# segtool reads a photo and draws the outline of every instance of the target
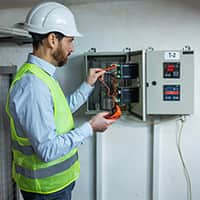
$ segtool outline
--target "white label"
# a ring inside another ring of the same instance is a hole
[[[180,53],[175,51],[171,51],[169,52],[165,52],[165,56],[164,54],[165,57],[165,60],[179,60],[180,58]]]

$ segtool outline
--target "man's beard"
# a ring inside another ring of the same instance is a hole
[[[57,66],[61,67],[62,66],[67,63],[67,61],[68,55],[65,54],[61,47],[60,48],[58,47],[57,49],[52,55],[54,59],[57,63]]]

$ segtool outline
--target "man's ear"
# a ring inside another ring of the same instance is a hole
[[[51,48],[55,48],[57,46],[58,40],[55,34],[54,33],[50,33],[47,38],[47,42],[49,47]]]

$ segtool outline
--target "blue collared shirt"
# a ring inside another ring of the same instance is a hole
[[[56,133],[56,129],[54,121],[54,111],[53,100],[51,94],[47,85],[41,80],[31,73],[26,73],[20,80],[16,82],[10,94],[10,111],[15,123],[16,130],[18,134],[22,137],[28,137],[36,154],[44,161],[47,162],[54,160],[70,152],[74,148],[79,146],[87,138],[92,135],[93,131],[89,123],[87,122],[71,131],[66,133],[67,134],[59,135]],[[88,97],[94,88],[89,85],[85,81],[73,94],[67,97],[67,100],[72,113],[76,111],[81,105],[85,103]],[[49,75],[53,77],[56,67],[45,61],[31,54],[29,54],[27,62],[34,64],[46,71]]]

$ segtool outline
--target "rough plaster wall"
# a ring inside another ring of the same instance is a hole
[[[68,64],[65,68],[60,69],[57,76],[66,92],[71,92],[84,78],[84,72],[83,57],[79,55],[86,51],[92,47],[96,47],[98,51],[118,51],[128,46],[134,50],[144,48],[151,46],[157,49],[180,49],[186,44],[191,45],[195,51],[195,113],[187,122],[183,132],[183,142],[182,146],[186,162],[191,176],[193,193],[193,199],[198,200],[200,196],[198,187],[199,183],[199,173],[200,163],[198,157],[200,150],[200,137],[198,133],[200,129],[199,121],[200,117],[199,110],[200,91],[198,90],[199,80],[199,69],[198,64],[200,61],[199,34],[200,30],[199,25],[200,18],[199,5],[198,1],[182,1],[162,0],[158,1],[154,0],[142,1],[110,3],[99,3],[71,6],[72,9],[75,14],[80,32],[84,34],[85,37],[75,41],[75,52]],[[149,161],[148,157],[149,139],[149,127],[138,123],[129,118],[124,117],[118,122],[103,135],[103,159],[104,163],[103,174],[103,200],[120,199],[133,200],[146,200],[150,199],[148,191]],[[159,161],[159,200],[177,199],[186,200],[186,191],[185,182],[175,147],[175,133],[177,130],[175,121],[160,125],[160,149],[158,153]],[[80,147],[80,156],[82,167],[81,175],[74,193],[74,200],[82,199],[93,200],[94,194],[94,143],[92,138],[86,144]],[[11,63],[21,65],[26,58],[27,51],[30,51],[30,46],[21,47],[17,46],[0,46],[0,54],[1,64],[4,65]],[[0,15],[0,24],[6,24],[10,25],[23,20],[27,12],[27,8],[23,9],[1,10]],[[82,112],[76,113],[77,125],[86,119],[83,114],[84,108]]]

